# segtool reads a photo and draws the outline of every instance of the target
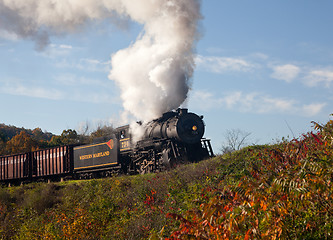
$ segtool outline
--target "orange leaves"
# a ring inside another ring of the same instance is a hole
[[[82,209],[77,209],[78,213],[76,213],[74,217],[70,218],[64,215],[62,218],[63,227],[62,228],[63,233],[66,238],[70,239],[74,239],[81,238],[89,226],[86,220],[87,220],[85,215]]]
[[[48,216],[45,222],[43,235],[43,239],[66,239],[70,240],[83,239],[98,239],[99,234],[98,229],[101,228],[89,214],[86,210],[80,208],[76,208],[72,214],[62,212],[60,213],[51,211],[46,215]],[[59,229],[59,232],[55,235],[48,231],[51,229]]]
[[[260,238],[264,239],[297,238],[304,236],[310,238],[324,238],[333,232],[333,214],[331,210],[333,205],[332,194],[333,188],[331,178],[333,171],[332,165],[333,155],[332,145],[333,141],[333,121],[331,120],[324,126],[317,124],[316,128],[320,132],[304,134],[300,139],[295,139],[288,143],[284,143],[274,147],[268,147],[257,152],[253,149],[249,150],[250,157],[242,160],[246,162],[247,169],[244,169],[244,176],[236,183],[220,183],[223,188],[223,193],[230,197],[224,198],[216,196],[211,198],[209,202],[202,205],[199,210],[186,212],[184,219],[196,219],[190,225],[186,224],[186,231],[178,231],[178,237],[185,238],[192,233],[196,233],[203,239],[247,239]],[[201,213],[194,216],[193,212]]]
[[[249,240],[251,236],[250,234],[251,230],[250,228],[246,233],[244,237],[244,240]]]
[[[265,202],[261,201],[260,203],[260,207],[261,207],[263,211],[266,211],[267,207],[267,204]]]
[[[23,131],[21,131],[20,134],[17,135],[7,142],[6,148],[7,152],[13,154],[18,153],[22,153],[37,150],[38,148],[37,140],[36,142],[27,132]]]

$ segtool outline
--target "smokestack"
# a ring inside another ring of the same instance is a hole
[[[165,112],[178,108],[183,103],[187,96],[194,67],[194,59],[193,54],[198,36],[198,22],[201,18],[200,9],[200,0],[82,0],[78,1],[72,0],[63,0],[59,1],[49,0],[0,0],[0,29],[24,39],[30,39],[36,42],[36,49],[43,49],[49,42],[49,36],[54,35],[68,33],[75,31],[90,21],[108,19],[112,22],[118,22],[114,19],[131,19],[143,25],[143,31],[136,41],[127,48],[119,51],[111,56],[112,69],[109,75],[110,79],[116,82],[120,89],[124,109],[140,120],[147,121],[160,116]]]

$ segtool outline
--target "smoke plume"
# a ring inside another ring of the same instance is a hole
[[[185,101],[189,90],[189,81],[193,74],[194,62],[193,53],[198,36],[198,22],[201,18],[200,9],[200,0],[23,0],[0,0],[0,30],[13,34],[19,38],[28,39],[35,41],[37,49],[42,49],[50,42],[49,37],[53,35],[75,32],[91,21],[110,19],[114,23],[118,19],[128,18],[143,25],[143,31],[132,45],[113,54],[111,59],[112,67],[109,78],[115,81],[120,88],[124,109],[140,120],[147,121],[159,116],[164,112],[177,108]]]

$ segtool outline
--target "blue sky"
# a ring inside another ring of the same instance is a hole
[[[333,112],[331,107],[333,102],[333,44],[332,21],[333,2],[328,0],[319,1],[299,0],[262,1],[257,0],[245,1],[203,0],[201,12],[204,17],[200,23],[201,37],[196,46],[196,68],[193,75],[189,97],[184,105],[191,111],[203,115],[206,125],[206,137],[211,138],[216,152],[220,150],[226,130],[239,129],[251,133],[249,143],[272,143],[284,137],[297,137],[301,134],[311,130],[311,121],[325,123]],[[49,45],[42,51],[37,51],[33,40],[19,38],[15,35],[0,29],[0,122],[11,125],[33,129],[39,127],[43,130],[58,134],[69,128],[80,131],[80,126],[88,121],[92,127],[101,124],[112,124],[117,127],[121,121],[122,103],[118,87],[114,82],[108,79],[111,55],[133,43],[142,30],[142,25],[132,22],[125,30],[115,27],[106,21],[99,21],[91,24],[70,34],[63,34],[51,37]]]

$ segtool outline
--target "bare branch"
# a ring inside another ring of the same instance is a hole
[[[230,129],[232,130],[227,130],[225,134],[225,142],[222,146],[222,153],[229,153],[234,151],[239,150],[243,147],[244,147],[248,145],[247,140],[251,134],[251,133],[238,129]]]

